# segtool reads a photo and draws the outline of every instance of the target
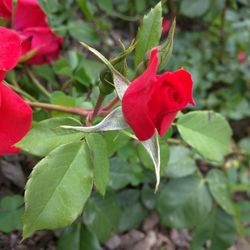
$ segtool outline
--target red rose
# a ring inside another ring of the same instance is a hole
[[[27,53],[34,51],[34,56],[24,63],[38,65],[46,63],[49,63],[58,58],[61,48],[63,44],[63,40],[51,30],[47,22],[47,19],[45,14],[38,4],[37,0],[17,0],[17,5],[16,10],[14,14],[14,18],[13,27],[19,34],[22,40],[22,54],[23,56]],[[12,7],[12,0],[1,0],[3,5],[4,1],[11,11]]]
[[[63,41],[61,37],[52,32],[50,28],[39,28],[41,27],[35,28],[36,27],[32,28],[28,28],[24,30],[21,34],[24,39],[22,46],[23,48],[23,53],[25,54],[30,51],[35,50],[36,50],[35,54],[32,58],[25,62],[28,64],[37,65],[38,65],[46,63],[50,63],[54,60],[59,57],[60,50],[63,44]]]
[[[169,30],[171,25],[171,21],[169,19],[163,18],[162,23],[162,31],[163,33],[167,33]]]
[[[4,18],[8,20],[11,18],[12,12],[12,0],[0,0],[0,18]]]
[[[5,75],[5,72],[14,68],[19,59],[21,52],[21,42],[20,38],[17,33],[9,29],[4,28],[0,26],[0,120],[1,118],[0,127],[0,155],[2,155],[19,152],[20,150],[14,147],[13,145],[23,138],[26,133],[28,132],[31,127],[32,121],[32,111],[30,107],[14,92],[6,86],[4,84],[2,81]]]
[[[157,129],[160,135],[163,136],[170,126],[176,116],[177,112],[185,108],[189,103],[194,105],[195,103],[192,97],[192,79],[190,73],[189,73],[183,69],[178,70],[174,72],[166,72],[160,75],[156,74],[158,66],[158,49],[153,49],[150,56],[148,67],[145,72],[131,83],[126,91],[122,100],[122,108],[125,119],[132,129],[139,140],[143,141],[151,138]]]
[[[14,29],[19,30],[17,31],[22,31],[27,28],[34,27],[48,27],[47,19],[45,14],[39,5],[37,1],[38,0],[18,0],[17,5],[17,7],[14,18]],[[13,0],[8,0],[11,1]]]
[[[239,52],[238,55],[238,60],[241,64],[242,63],[246,62],[246,56],[245,52]]]
[[[7,71],[15,67],[21,55],[21,41],[17,33],[14,32],[9,29],[2,27],[0,27],[0,81],[4,79],[5,71]]]
[[[15,144],[24,137],[31,127],[32,121],[32,109],[14,92],[2,83],[0,83],[0,115],[1,119],[0,126],[0,155],[10,154],[12,153],[16,153],[20,151],[19,149],[13,146]]]

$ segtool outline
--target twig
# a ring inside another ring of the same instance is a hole
[[[119,100],[120,100],[118,96],[113,99],[106,105],[100,110],[105,111],[107,111],[111,109],[115,104],[119,102]]]
[[[59,111],[67,113],[74,114],[82,116],[87,116],[88,114],[92,112],[92,110],[82,108],[78,107],[66,107],[64,106],[51,104],[38,102],[34,102],[26,101],[29,105],[33,107],[40,108],[44,109],[49,110]]]
[[[89,113],[86,120],[86,123],[89,127],[92,123],[92,122],[96,116],[98,114],[102,104],[105,98],[106,97],[101,94],[99,94],[96,104],[92,113]]]
[[[25,69],[28,75],[36,87],[45,95],[50,98],[51,96],[51,95],[38,80],[33,73],[28,67],[25,67]]]
[[[8,86],[8,87],[12,89],[16,92],[23,96],[25,98],[30,100],[31,101],[37,102],[35,101],[37,100],[30,95],[16,86],[14,86],[10,84],[5,81],[4,80],[4,84]]]

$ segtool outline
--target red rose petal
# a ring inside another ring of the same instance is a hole
[[[5,78],[6,72],[5,71],[1,71],[0,69],[0,82]]]
[[[151,53],[149,62],[147,70],[139,77],[131,83],[126,91],[122,100],[122,108],[125,119],[132,129],[139,140],[146,140],[153,136],[155,131],[155,127],[153,123],[148,114],[148,110],[147,103],[150,97],[150,89],[154,83],[156,79],[155,80],[156,73],[158,66],[158,58],[157,56],[158,50],[154,48]]]
[[[12,0],[0,0],[0,17],[3,18],[7,19],[8,21],[11,17],[12,13]]]
[[[18,0],[18,3],[14,19],[14,29],[18,30],[20,31],[30,27],[48,27],[46,16],[36,0]]]
[[[0,94],[1,98],[0,107],[0,115],[1,119],[0,126],[0,155],[15,153],[19,152],[20,150],[13,146],[15,144],[24,137],[24,135],[28,132],[31,127],[32,121],[32,109],[14,92],[9,88],[2,83],[0,83]]]
[[[58,58],[60,51],[61,48],[63,44],[63,40],[57,35],[49,28],[29,28],[24,30],[21,34],[23,36],[30,40],[30,50],[38,49],[37,50],[35,54],[31,59],[26,62],[28,64],[39,65],[45,63],[50,63],[54,60]],[[24,50],[26,53],[27,51]]]
[[[2,27],[0,27],[0,46],[1,44],[0,53],[0,70],[5,71],[7,71],[13,69],[17,63],[20,57],[21,53],[21,41],[17,33],[9,29]]]

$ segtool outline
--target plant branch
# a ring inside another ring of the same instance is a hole
[[[51,95],[38,80],[33,73],[28,67],[25,67],[25,70],[35,86],[45,95],[46,95],[49,99]]]
[[[119,102],[119,100],[120,100],[118,96],[113,99],[106,105],[100,110],[105,111],[107,111],[111,109],[115,104]]]
[[[100,93],[99,95],[95,106],[93,112],[88,114],[86,121],[87,126],[91,126],[92,122],[96,116],[98,114],[102,104],[105,98],[105,96],[104,96]]]
[[[66,107],[64,106],[51,104],[38,102],[34,102],[26,101],[29,105],[36,108],[40,108],[48,110],[57,111],[59,111],[67,113],[74,114],[82,116],[86,116],[90,114],[92,111],[93,110],[86,109],[79,107]]]
[[[20,87],[14,86],[10,84],[5,81],[4,82],[5,86],[6,85],[13,90],[24,97],[25,98],[30,100],[31,101],[37,102],[35,101],[37,100],[30,95],[24,91],[19,88]]]

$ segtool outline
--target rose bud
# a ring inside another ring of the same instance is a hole
[[[186,70],[180,69],[174,72],[166,72],[160,75],[157,75],[158,61],[158,49],[153,49],[151,52],[150,59],[146,71],[132,82],[126,91],[122,100],[122,108],[125,119],[132,129],[139,140],[143,141],[152,137],[156,128],[161,137],[163,136],[168,129],[175,118],[177,112],[185,108],[189,103],[195,105],[192,95],[192,90],[193,84],[191,76]]]
[[[24,137],[31,127],[32,121],[32,109],[13,91],[2,82],[5,76],[5,72],[14,68],[18,61],[21,55],[21,40],[17,33],[9,29],[4,28],[0,26],[0,115],[1,119],[0,126],[0,155],[15,153],[21,151],[13,146],[15,144]]]

